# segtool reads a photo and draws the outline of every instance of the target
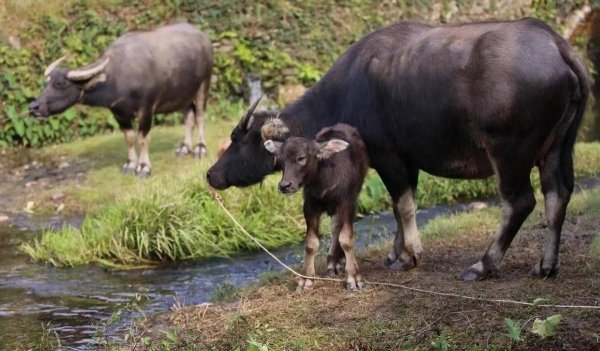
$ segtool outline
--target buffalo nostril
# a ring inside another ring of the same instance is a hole
[[[39,103],[36,101],[34,101],[29,104],[29,109],[32,110],[37,110],[39,107]]]
[[[291,183],[287,181],[283,180],[279,182],[279,190],[283,192],[283,191],[287,190],[291,187]]]
[[[206,175],[207,179],[210,179],[211,174],[211,170],[210,169],[208,170]]]

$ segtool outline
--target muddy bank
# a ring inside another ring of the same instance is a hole
[[[529,307],[443,297],[371,285],[364,291],[355,294],[345,291],[341,284],[318,282],[313,290],[300,294],[293,293],[296,283],[294,278],[287,274],[262,286],[245,292],[233,303],[187,307],[138,327],[157,342],[162,338],[152,330],[170,328],[177,331],[179,342],[207,348],[224,349],[246,348],[251,344],[266,346],[270,350],[286,349],[291,350],[317,349],[340,350],[356,349],[374,350],[410,348],[425,349],[442,349],[440,345],[449,345],[449,349],[600,350],[600,311]],[[600,305],[600,258],[598,252],[592,253],[590,246],[600,227],[600,216],[596,209],[568,215],[565,223],[561,253],[561,272],[557,278],[542,280],[528,277],[528,272],[539,257],[545,235],[545,224],[543,216],[531,220],[515,239],[497,275],[486,281],[470,283],[459,282],[456,278],[462,269],[477,261],[488,244],[493,231],[472,227],[451,237],[429,237],[424,241],[425,251],[420,266],[411,272],[391,272],[382,268],[379,262],[386,252],[376,248],[360,254],[359,265],[367,280],[400,283],[420,288],[480,297],[512,299],[532,302],[535,298],[546,298],[550,303]],[[530,331],[535,318],[543,319],[556,314],[563,316],[555,335],[543,339]],[[506,318],[519,323],[521,327],[520,341],[510,340]],[[599,193],[595,192],[596,199],[590,204],[597,204]],[[319,272],[325,271],[322,263]]]

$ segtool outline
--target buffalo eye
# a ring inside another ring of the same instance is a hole
[[[67,85],[67,84],[64,80],[60,79],[59,80],[55,80],[53,86],[58,89],[64,89]]]
[[[306,163],[306,157],[305,155],[301,155],[297,157],[297,163],[301,165],[305,165]]]

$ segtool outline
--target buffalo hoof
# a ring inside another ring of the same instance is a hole
[[[338,275],[342,275],[345,273],[345,269],[342,265],[338,264],[336,264],[335,268],[328,268],[325,273],[325,275],[329,277],[333,277]]]
[[[407,271],[416,268],[417,264],[417,259],[414,255],[410,255],[407,259],[399,259],[393,260],[387,256],[383,262],[384,266],[390,270],[395,271]]]
[[[489,277],[490,271],[484,268],[482,263],[478,261],[478,263],[473,265],[465,270],[460,274],[459,279],[463,281],[474,281],[483,280]]]
[[[147,164],[142,163],[138,165],[136,169],[136,175],[140,178],[145,178],[151,175],[151,167]]]
[[[361,281],[357,281],[359,282],[347,282],[347,284],[346,286],[348,291],[359,291],[365,288],[365,284]]]
[[[128,161],[122,166],[121,171],[121,173],[127,175],[134,174],[136,171],[136,166],[135,162],[129,161]]]
[[[196,145],[196,146],[193,151],[193,157],[199,159],[203,157],[207,154],[207,150],[206,145],[201,143],[201,144]]]
[[[176,151],[175,152],[177,157],[181,157],[189,155],[192,153],[191,147],[183,143],[176,149]]]
[[[313,288],[314,284],[313,280],[311,279],[300,278],[298,281],[298,284],[296,289],[296,293],[300,293],[304,291],[310,290]]]
[[[540,278],[548,278],[555,277],[558,273],[559,269],[557,263],[548,265],[544,263],[543,259],[540,259],[538,263],[534,265],[532,269],[529,273],[530,276]]]

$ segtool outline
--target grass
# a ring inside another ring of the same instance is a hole
[[[370,285],[367,289],[359,293],[346,292],[341,285],[318,282],[313,290],[299,294],[292,293],[296,280],[289,274],[285,273],[244,290],[226,294],[228,298],[213,305],[184,306],[169,314],[142,321],[136,326],[136,333],[142,333],[147,339],[142,349],[163,349],[176,348],[186,350],[244,349],[253,350],[295,350],[318,349],[335,350],[466,349],[470,350],[595,349],[600,322],[596,311],[545,309],[503,304],[493,304],[441,297]],[[498,208],[494,207],[436,219],[429,222],[423,230],[426,250],[420,267],[410,272],[391,272],[383,269],[374,261],[385,253],[379,247],[359,254],[360,269],[369,281],[388,281],[427,289],[491,298],[504,298],[528,301],[546,297],[552,303],[594,304],[599,281],[600,253],[590,254],[587,248],[594,245],[581,241],[590,231],[598,237],[600,189],[577,193],[569,209],[561,255],[561,273],[556,279],[544,280],[527,278],[527,272],[539,254],[543,231],[538,220],[527,223],[511,247],[497,277],[483,282],[465,283],[456,280],[456,273],[479,257],[487,245],[497,222]],[[557,313],[563,317],[554,334],[543,339],[532,331],[532,320],[543,320]],[[519,338],[510,335],[506,318],[520,327]],[[171,332],[169,348],[162,348],[165,330]],[[114,347],[130,350],[132,345],[125,343]],[[230,296],[238,296],[236,301],[230,302]],[[135,335],[130,335],[128,340],[135,340]]]

